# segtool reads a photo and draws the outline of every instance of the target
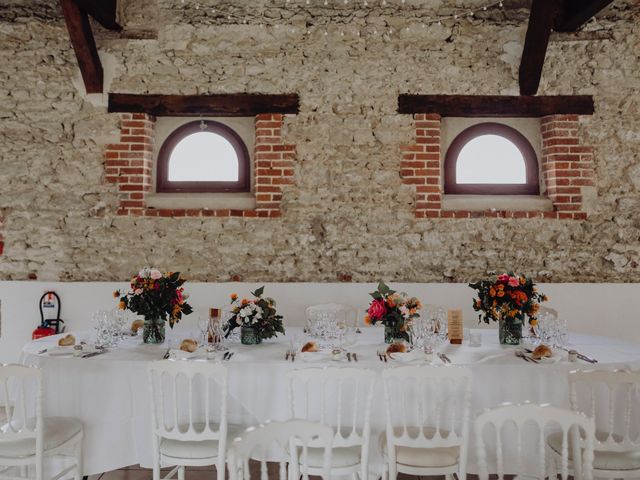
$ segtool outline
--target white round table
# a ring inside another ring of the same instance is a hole
[[[161,359],[167,350],[167,345],[143,345],[139,337],[126,338],[120,345],[104,354],[89,358],[49,356],[41,350],[57,345],[58,335],[30,342],[23,348],[22,363],[40,366],[44,371],[44,415],[73,416],[81,419],[84,425],[84,474],[95,474],[137,464],[146,467],[151,465],[150,390],[146,369],[148,362]],[[465,365],[473,370],[472,419],[480,410],[507,402],[518,403],[528,401],[568,407],[567,372],[577,368],[636,369],[640,367],[640,345],[610,338],[579,334],[570,335],[570,346],[600,362],[594,365],[583,362],[571,363],[565,360],[538,364],[528,363],[514,356],[514,348],[499,346],[497,330],[482,330],[482,347],[471,347],[466,340],[462,345],[442,344],[438,350],[451,358],[454,365]],[[286,373],[293,369],[319,365],[298,359],[293,363],[283,359],[291,338],[281,336],[257,346],[229,345],[235,356],[225,364],[229,367],[229,422],[249,426],[268,419],[283,420],[288,418]],[[384,348],[382,328],[372,327],[357,335],[357,343],[348,350],[357,353],[358,363],[326,361],[320,365],[347,365],[380,370],[405,364],[398,361],[380,362],[375,350]],[[375,401],[372,414],[372,440],[384,429],[384,410],[381,401]],[[377,450],[377,442],[373,440],[370,469],[378,471],[381,457]],[[175,338],[196,338],[195,333],[183,330],[178,326],[167,334]],[[290,327],[287,334],[301,336],[301,328]],[[474,451],[470,448],[469,471],[473,473]],[[89,333],[77,333],[78,340],[89,338]],[[433,365],[442,363],[434,356]]]

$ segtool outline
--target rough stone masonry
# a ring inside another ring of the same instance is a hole
[[[517,269],[549,282],[640,282],[640,5],[633,1],[616,1],[612,10],[587,28],[598,34],[557,37],[550,45],[539,94],[594,94],[596,115],[580,120],[581,135],[594,147],[597,199],[587,221],[484,218],[458,219],[415,219],[413,190],[400,179],[400,147],[412,141],[412,117],[396,113],[398,93],[518,94],[517,73],[527,19],[526,2],[505,2],[505,9],[490,9],[473,17],[422,26],[424,19],[450,14],[455,7],[483,4],[476,0],[413,1],[357,2],[310,0],[221,1],[135,0],[120,4],[120,20],[128,30],[151,33],[128,39],[94,26],[99,50],[116,60],[116,70],[110,92],[185,94],[238,92],[299,93],[301,101],[300,115],[285,117],[283,140],[296,146],[295,183],[283,193],[281,218],[159,218],[119,216],[116,186],[105,181],[104,154],[106,144],[118,141],[119,116],[89,102],[79,90],[77,64],[57,1],[7,0],[0,7],[0,243],[0,279],[87,280],[123,280],[145,263],[183,272],[191,279],[213,281],[336,281],[340,279],[431,282],[472,280],[490,270]]]

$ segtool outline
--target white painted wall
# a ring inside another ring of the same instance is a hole
[[[30,340],[32,331],[39,322],[38,299],[47,290],[55,290],[63,300],[61,316],[67,323],[67,331],[89,329],[94,310],[112,308],[116,303],[111,293],[116,289],[128,287],[128,283],[96,282],[62,283],[58,282],[0,282],[1,321],[0,342],[0,362],[17,361],[23,345]],[[640,317],[636,305],[640,292],[640,284],[543,284],[538,287],[551,298],[547,306],[557,309],[567,321],[572,331],[612,336],[640,343]],[[309,305],[330,302],[346,303],[356,306],[363,314],[369,299],[368,292],[375,290],[375,284],[337,283],[266,283],[265,294],[277,299],[279,312],[285,316],[285,325],[301,325],[304,321],[304,310]],[[393,284],[393,288],[421,298],[424,303],[438,304],[450,308],[463,308],[466,326],[477,327],[477,315],[471,308],[473,292],[466,284]],[[197,314],[206,314],[208,307],[225,305],[229,300],[229,295],[234,292],[243,296],[263,284],[231,283],[186,283],[186,289],[195,312],[184,319],[177,328],[184,324],[195,326]]]

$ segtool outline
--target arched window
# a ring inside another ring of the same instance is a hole
[[[156,192],[186,193],[191,192],[248,192],[250,188],[250,160],[246,145],[234,130],[220,122],[200,120],[188,123],[178,128],[167,137],[158,154]]]
[[[482,123],[466,129],[455,138],[447,150],[444,167],[445,183],[445,193],[456,194],[524,194],[535,195],[539,194],[539,185],[538,164],[535,151],[527,139],[519,132],[513,128],[503,124],[493,123]]]

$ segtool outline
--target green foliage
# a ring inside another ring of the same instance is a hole
[[[148,319],[155,319],[168,320],[171,327],[181,319],[183,315],[190,315],[194,309],[184,300],[188,297],[184,292],[183,284],[187,281],[180,276],[179,272],[172,273],[170,272],[157,279],[150,278],[149,274],[152,269],[144,269],[131,279],[131,291],[120,296],[120,309],[127,309]],[[121,292],[116,292],[119,296]]]
[[[244,326],[254,328],[260,338],[265,339],[277,336],[278,333],[285,333],[283,322],[283,317],[277,313],[274,300],[270,298],[262,298],[264,291],[264,286],[255,290],[252,294],[255,298],[251,301],[244,301],[237,299],[232,300],[232,312],[233,314],[225,327],[227,337],[233,329]],[[247,314],[243,316],[243,311]]]
[[[531,322],[535,321],[540,302],[548,300],[546,296],[538,292],[533,280],[521,274],[515,274],[511,271],[489,280],[481,280],[468,285],[478,292],[478,298],[474,299],[473,304],[474,310],[479,312],[479,320],[488,323],[502,319],[515,323],[524,323],[526,318]]]

